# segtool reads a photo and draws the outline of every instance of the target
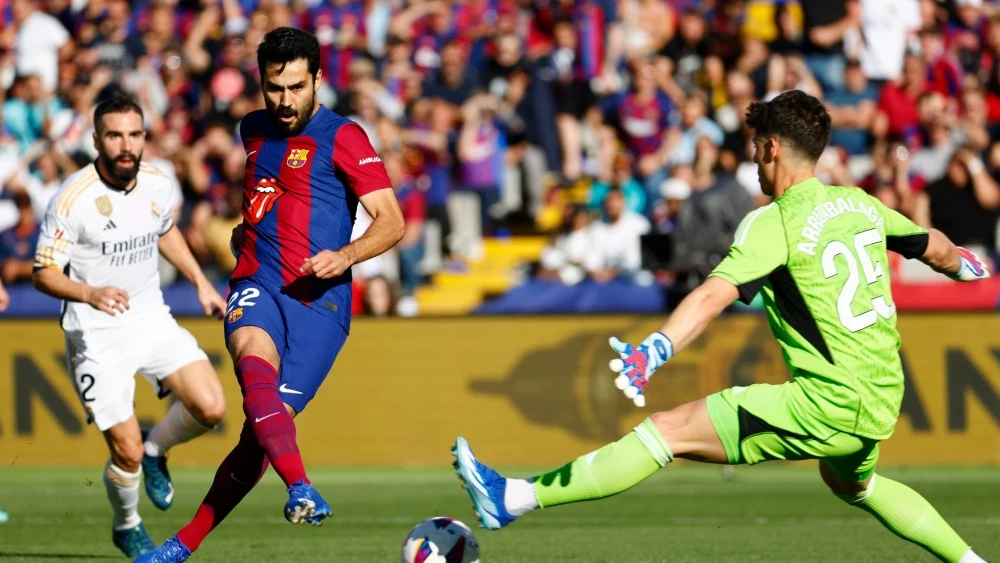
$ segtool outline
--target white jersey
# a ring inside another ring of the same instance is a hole
[[[42,223],[34,266],[54,268],[65,271],[71,280],[95,287],[113,286],[125,290],[129,296],[130,309],[124,313],[113,316],[93,308],[87,303],[65,302],[61,323],[65,331],[86,331],[98,328],[120,327],[166,311],[161,290],[158,269],[158,243],[160,236],[172,228],[173,187],[170,178],[144,161],[140,166],[135,187],[127,193],[108,186],[99,175],[95,164],[91,164],[66,179],[61,190],[53,197]]]

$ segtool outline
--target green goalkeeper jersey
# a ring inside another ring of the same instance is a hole
[[[840,431],[878,440],[889,438],[897,421],[904,390],[904,378],[899,353],[900,337],[896,327],[896,312],[890,290],[888,249],[910,258],[922,256],[928,244],[928,232],[859,189],[824,185],[814,177],[790,188],[772,203],[747,215],[737,230],[728,255],[711,274],[738,286],[741,300],[748,303],[761,290],[770,325],[800,390],[793,408],[800,414]]]

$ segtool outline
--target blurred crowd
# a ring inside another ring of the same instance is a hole
[[[723,258],[741,217],[770,199],[761,193],[744,118],[748,104],[797,88],[824,99],[834,120],[833,140],[817,171],[826,183],[859,186],[920,224],[939,228],[960,244],[995,251],[1000,190],[1000,17],[986,0],[135,0],[0,0],[0,89],[3,105],[0,139],[0,279],[7,284],[29,279],[38,221],[62,178],[94,159],[91,113],[95,100],[115,90],[129,91],[144,107],[149,134],[143,158],[176,179],[175,216],[197,257],[212,275],[223,279],[235,264],[228,245],[230,230],[239,220],[245,155],[237,130],[243,114],[263,106],[256,70],[256,46],[266,31],[287,24],[313,32],[322,45],[322,104],[361,123],[385,164],[408,222],[404,239],[392,254],[355,266],[357,311],[380,315],[412,311],[414,291],[440,269],[457,269],[484,253],[483,238],[545,233],[552,238],[534,274],[568,284],[619,279],[691,286]],[[370,221],[360,209],[356,233],[362,233]],[[161,274],[166,285],[177,275],[164,263]]]

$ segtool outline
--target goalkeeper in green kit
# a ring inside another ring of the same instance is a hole
[[[752,464],[772,460],[818,459],[821,478],[839,498],[868,512],[898,536],[921,546],[943,561],[954,563],[984,562],[923,497],[909,487],[875,473],[880,441],[890,438],[899,414],[904,388],[895,310],[890,291],[887,250],[922,261],[938,272],[964,282],[989,278],[989,272],[975,254],[956,246],[940,231],[923,229],[859,189],[824,185],[814,177],[814,167],[830,137],[831,119],[819,100],[795,90],[749,107],[747,125],[754,130],[755,159],[763,192],[774,197],[774,202],[747,215],[736,232],[728,255],[702,284],[681,302],[662,329],[635,347],[612,338],[611,345],[620,358],[611,361],[616,385],[639,406],[645,406],[644,390],[654,371],[698,337],[711,321],[738,299],[748,303],[761,291],[771,329],[794,376],[790,382],[736,387],[649,417],[622,439],[581,457],[554,472],[527,479],[506,479],[476,459],[465,439],[459,438],[454,446],[455,466],[484,528],[499,529],[531,510],[616,495],[645,480],[676,457],[718,464]]]

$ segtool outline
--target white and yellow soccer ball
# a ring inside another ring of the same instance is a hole
[[[471,529],[461,521],[447,517],[436,517],[421,522],[410,531],[403,544],[401,552],[401,563],[480,563],[478,543]]]

